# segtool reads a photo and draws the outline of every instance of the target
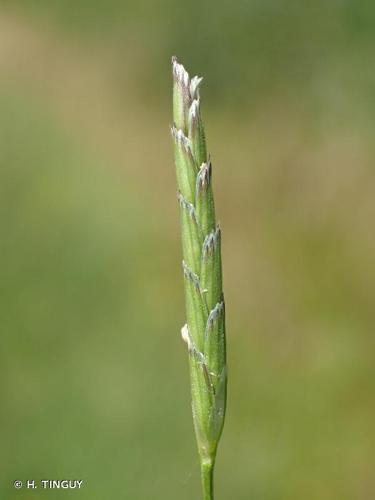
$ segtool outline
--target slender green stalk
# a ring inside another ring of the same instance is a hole
[[[213,500],[213,473],[217,448],[225,419],[227,375],[225,333],[225,308],[222,287],[221,248],[221,232],[215,221],[215,213],[212,189],[212,166],[207,153],[203,123],[201,118],[199,88],[202,78],[195,77],[191,79],[182,65],[178,63],[176,58],[172,58],[173,80],[173,106],[174,124],[171,130],[175,145],[175,160],[178,190],[177,196],[180,207],[184,279],[187,323],[181,330],[182,336],[188,347],[190,372],[193,418],[200,460],[203,495],[203,500]]]
[[[211,500],[214,498],[213,493],[213,481],[214,463],[210,461],[206,462],[202,461],[201,464],[201,476],[203,496],[203,500]]]

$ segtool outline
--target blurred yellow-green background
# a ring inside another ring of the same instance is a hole
[[[187,354],[178,332],[184,321],[180,244],[171,141],[168,128],[171,121],[171,55],[177,54],[189,71],[203,75],[203,111],[213,164],[217,211],[222,229],[229,358],[229,394],[227,418],[217,460],[216,481],[217,500],[371,500],[375,498],[375,347],[374,343],[375,251],[375,139],[375,7],[372,1],[341,0],[306,2],[286,0],[197,1],[95,0],[1,0],[0,5],[0,90],[1,358],[0,496],[3,500],[73,498],[84,500],[200,499],[199,475],[190,408]],[[83,479],[81,491],[15,490],[14,479]]]

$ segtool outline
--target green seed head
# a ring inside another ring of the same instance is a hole
[[[174,124],[171,130],[174,141],[176,170],[178,190],[177,196],[180,208],[183,260],[187,323],[182,329],[182,336],[188,346],[191,383],[193,418],[202,467],[214,463],[217,447],[223,427],[225,414],[227,377],[225,333],[225,308],[222,287],[221,248],[221,232],[215,221],[215,212],[212,188],[212,166],[207,155],[205,135],[201,115],[199,89],[202,79],[197,76],[191,79],[183,66],[173,56],[172,61],[173,83],[173,114]]]

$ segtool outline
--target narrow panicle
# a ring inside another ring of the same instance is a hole
[[[224,422],[225,415],[227,380],[225,327],[225,308],[222,287],[221,248],[221,232],[215,221],[215,211],[212,187],[212,166],[207,153],[205,134],[201,113],[200,85],[203,79],[196,76],[191,78],[183,66],[173,56],[172,61],[173,85],[173,124],[171,131],[174,142],[176,171],[178,190],[177,197],[180,208],[181,231],[186,312],[187,322],[181,330],[181,334],[188,347],[190,372],[193,419],[201,465],[202,488],[204,500],[213,500],[213,471],[217,448]]]

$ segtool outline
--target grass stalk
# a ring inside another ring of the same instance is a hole
[[[215,211],[212,187],[212,166],[207,152],[204,128],[201,116],[199,87],[203,78],[190,78],[186,70],[176,59],[172,57],[173,83],[173,113],[174,123],[171,130],[175,146],[175,160],[178,191],[177,196],[180,207],[181,231],[183,259],[182,263],[184,280],[187,323],[181,330],[182,336],[188,347],[190,372],[192,408],[194,425],[201,466],[203,500],[213,500],[213,473],[218,443],[221,435],[225,417],[227,378],[225,328],[225,307],[222,288],[221,245],[221,231],[215,220]]]
[[[214,496],[213,491],[214,484],[213,486],[214,463],[213,461],[201,461],[201,479],[203,496],[203,500],[213,500]]]

